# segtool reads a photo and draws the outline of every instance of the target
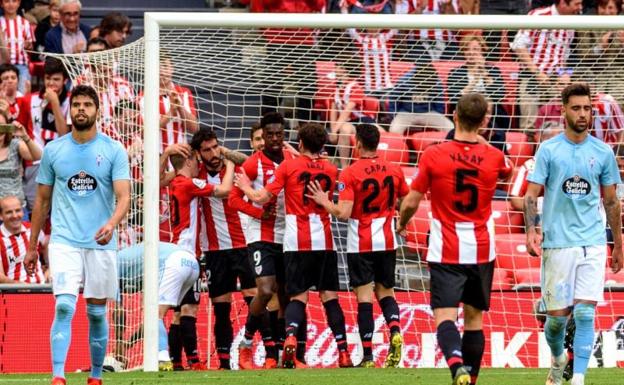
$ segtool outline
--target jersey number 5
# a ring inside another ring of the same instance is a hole
[[[454,201],[454,206],[459,212],[466,213],[474,212],[478,205],[478,189],[476,185],[472,183],[467,183],[465,179],[467,177],[471,177],[478,178],[478,170],[474,169],[456,169],[456,180],[455,189],[456,193],[460,194],[464,192],[469,192],[469,197],[468,204],[466,204],[461,200]]]

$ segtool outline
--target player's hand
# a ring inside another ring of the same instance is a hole
[[[251,186],[251,182],[249,178],[244,171],[243,169],[241,173],[235,173],[234,178],[234,184],[242,190],[243,189]]]
[[[114,231],[114,227],[109,223],[107,223],[99,229],[95,235],[95,239],[98,244],[101,245],[105,245],[109,243],[112,238]]]
[[[6,99],[2,98],[0,98],[0,111],[2,111],[8,114],[10,106],[8,101]]]
[[[169,95],[170,101],[172,106],[178,108],[183,107],[180,96],[177,91],[174,90],[176,89],[172,89],[169,91]]]
[[[33,275],[35,273],[37,260],[38,260],[38,252],[35,250],[27,250],[23,263],[26,270],[29,275]]]
[[[263,207],[263,212],[260,218],[265,220],[270,218],[276,216],[277,212],[277,208],[275,204],[268,204]]]
[[[183,143],[175,143],[177,144],[172,144],[168,146],[165,150],[165,151],[169,157],[170,156],[176,154],[182,155],[183,157],[188,158],[190,157],[192,153],[192,149],[189,144]]]
[[[526,244],[527,252],[532,256],[537,257],[541,256],[542,251],[541,249],[542,239],[542,235],[540,230],[534,228],[530,228],[527,234],[527,239]]]
[[[74,45],[73,49],[73,53],[75,54],[84,52],[86,45],[84,41],[81,41]]]
[[[620,272],[624,265],[624,257],[623,252],[621,247],[619,248],[614,248],[612,252],[611,261],[611,269],[613,273],[617,273]]]
[[[305,196],[313,200],[317,204],[324,207],[329,203],[328,192],[323,191],[322,187],[318,181],[314,180],[308,184],[308,193],[305,194]]]

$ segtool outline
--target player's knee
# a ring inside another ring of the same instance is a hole
[[[91,324],[100,324],[106,322],[106,305],[101,305],[87,304],[87,315],[88,319]]]
[[[55,310],[55,315],[57,319],[62,320],[71,320],[75,312],[76,306],[76,297],[72,295],[68,295],[64,294],[56,297]]]
[[[272,285],[268,284],[264,284],[260,286],[258,286],[257,296],[263,303],[265,302],[268,303],[271,299],[273,295]]]
[[[579,303],[574,306],[573,316],[574,314],[574,319],[577,325],[587,324],[589,325],[593,325],[595,316],[595,306],[591,304],[583,303]]]

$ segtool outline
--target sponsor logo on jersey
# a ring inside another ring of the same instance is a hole
[[[578,175],[572,177],[565,180],[562,185],[562,190],[565,195],[569,198],[574,200],[578,199],[582,199],[589,195],[591,191],[591,186],[589,182]]]
[[[97,183],[96,178],[90,175],[86,171],[82,170],[79,173],[69,178],[67,184],[68,188],[74,195],[81,196],[86,196],[90,195],[96,191],[97,187]]]
[[[200,189],[204,189],[206,186],[206,181],[201,179],[193,178],[192,180],[195,185]]]

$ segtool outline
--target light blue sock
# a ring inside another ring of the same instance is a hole
[[[53,371],[53,377],[65,377],[64,369],[68,351],[71,341],[71,325],[76,307],[76,296],[67,294],[62,294],[55,297],[55,315],[50,334],[50,341],[52,361]]]
[[[165,327],[164,320],[160,318],[159,323],[159,331],[158,348],[159,352],[162,351],[168,351],[168,335],[167,331]]]
[[[589,360],[593,351],[594,339],[594,329],[595,307],[594,305],[580,303],[575,305],[573,313],[576,325],[573,347],[574,351],[574,355],[573,374],[585,374],[588,366]]]
[[[563,353],[564,345],[565,329],[566,323],[568,316],[552,316],[548,315],[546,321],[544,328],[546,340],[551,350],[553,357],[559,357]]]
[[[102,377],[102,368],[106,352],[109,335],[108,324],[106,313],[106,305],[87,304],[87,314],[89,321],[89,339],[91,358],[91,377],[98,379]]]

